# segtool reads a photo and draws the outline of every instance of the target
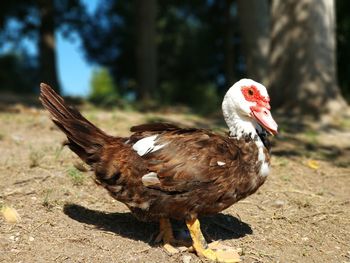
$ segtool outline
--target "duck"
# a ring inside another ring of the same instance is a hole
[[[39,99],[44,107],[50,114],[52,121],[67,137],[66,145],[83,161],[90,166],[95,175],[96,182],[107,190],[112,197],[126,205],[137,219],[148,222],[153,221],[159,222],[160,236],[165,249],[171,250],[176,243],[170,219],[185,221],[192,241],[192,248],[197,255],[217,262],[239,262],[240,258],[235,249],[212,248],[205,239],[201,231],[199,217],[216,214],[254,193],[263,185],[270,171],[270,150],[269,135],[277,135],[278,126],[271,114],[270,99],[265,86],[251,79],[241,79],[230,87],[224,97],[222,104],[223,117],[228,127],[228,133],[224,135],[215,133],[210,130],[198,128],[182,128],[170,123],[148,123],[130,127],[130,137],[113,136],[106,133],[88,120],[75,108],[66,104],[63,98],[48,85],[41,82]]]

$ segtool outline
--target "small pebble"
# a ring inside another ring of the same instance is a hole
[[[302,241],[308,241],[310,239],[307,237],[302,237],[302,239],[301,237]]]
[[[29,237],[29,241],[32,242],[34,241],[34,237],[30,236]]]
[[[190,255],[184,255],[182,258],[183,263],[190,263],[190,262],[192,258]]]
[[[21,136],[14,135],[11,135],[12,140],[16,142],[20,142],[24,140],[23,139]]]
[[[285,205],[285,201],[281,200],[276,200],[273,205],[274,207],[279,208],[283,207]]]

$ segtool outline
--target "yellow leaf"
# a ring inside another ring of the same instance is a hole
[[[1,210],[1,212],[6,222],[11,223],[18,223],[21,219],[17,211],[13,208],[9,206],[4,206]]]
[[[318,162],[315,160],[308,160],[307,164],[309,168],[310,167],[312,169],[316,170],[320,168],[318,167],[320,167]]]

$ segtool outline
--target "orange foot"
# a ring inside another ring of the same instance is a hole
[[[217,242],[214,242],[208,245],[200,229],[200,224],[198,219],[187,220],[186,223],[191,235],[193,243],[193,248],[198,256],[206,258],[217,262],[232,263],[236,262],[240,262],[240,257],[237,250],[234,249],[227,246],[221,245]]]

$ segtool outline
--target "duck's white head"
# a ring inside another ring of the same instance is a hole
[[[239,137],[247,135],[255,136],[256,130],[260,130],[262,126],[269,134],[277,134],[277,124],[272,117],[270,110],[269,97],[266,88],[261,84],[250,79],[241,79],[232,86],[227,92],[224,98],[222,105],[223,114],[226,122],[230,130],[231,135]]]

